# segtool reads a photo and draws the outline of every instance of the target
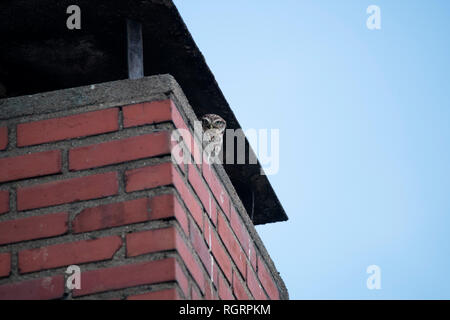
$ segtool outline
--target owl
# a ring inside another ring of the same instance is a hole
[[[202,117],[203,139],[204,149],[209,163],[212,158],[216,160],[222,148],[223,139],[223,135],[226,128],[226,121],[221,117],[215,114],[207,114]]]

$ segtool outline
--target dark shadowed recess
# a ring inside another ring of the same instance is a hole
[[[145,76],[170,73],[179,83],[198,117],[207,113],[217,113],[226,120],[228,128],[238,129],[240,126],[219,87],[203,56],[197,47],[172,1],[164,0],[1,0],[0,8],[0,97],[12,97],[123,79],[127,78],[126,18],[142,23]],[[287,220],[287,216],[266,176],[260,174],[261,165],[225,165],[225,169],[255,224],[261,224]],[[78,5],[81,9],[81,30],[68,30],[65,23],[69,15],[66,11],[69,5]],[[234,106],[241,109],[246,106]]]

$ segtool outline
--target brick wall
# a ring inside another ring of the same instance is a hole
[[[0,122],[0,299],[274,299],[287,298],[261,244],[255,241],[253,226],[245,222],[244,214],[220,179],[214,167],[206,163],[178,165],[171,161],[171,132],[178,128],[188,129],[189,137],[183,136],[181,143],[190,156],[198,159],[201,154],[197,142],[182,110],[170,98],[155,101],[106,107],[102,106],[73,108],[53,113],[23,116]],[[68,290],[65,283],[68,276],[65,272],[69,265],[78,265],[81,269],[81,289]]]

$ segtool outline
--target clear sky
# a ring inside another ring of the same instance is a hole
[[[277,0],[175,0],[176,5],[243,128],[280,129],[280,171],[269,178],[290,219],[286,222],[256,227],[287,286],[292,299],[415,299],[450,298],[450,0],[344,0]],[[368,265],[378,265],[381,269],[381,290],[368,290],[366,285]],[[381,10],[381,30],[367,30],[368,5],[378,5]]]

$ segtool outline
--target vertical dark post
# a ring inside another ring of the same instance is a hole
[[[136,79],[144,77],[143,52],[142,29],[141,23],[128,19],[127,20],[127,45],[128,67],[128,73],[129,79]]]

